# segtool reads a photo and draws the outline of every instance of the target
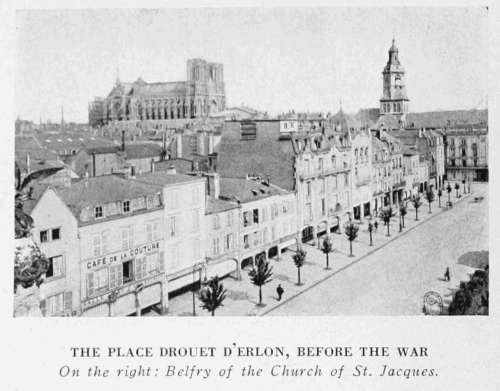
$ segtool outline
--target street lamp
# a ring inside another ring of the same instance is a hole
[[[199,274],[199,277],[198,282],[201,287],[201,274],[203,266],[203,264],[201,263],[197,263],[193,265],[193,278],[192,299],[192,304],[193,316],[196,316],[196,298],[195,300],[196,293],[196,289],[195,282],[196,284],[195,275],[198,270]]]

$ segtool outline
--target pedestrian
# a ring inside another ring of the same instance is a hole
[[[277,289],[276,287],[276,291],[278,296],[278,301],[281,301],[282,296],[284,292],[284,290],[281,285],[282,284],[278,284]]]
[[[449,267],[446,267],[446,272],[445,270],[444,276],[445,280],[449,282],[450,280],[450,272]]]
[[[378,231],[378,221],[375,221],[374,223],[375,231]]]

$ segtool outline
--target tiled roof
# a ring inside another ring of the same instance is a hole
[[[295,156],[291,139],[280,141],[279,122],[258,122],[256,140],[240,140],[240,127],[238,122],[230,122],[225,124],[221,139],[217,149],[218,154],[217,169],[221,176],[245,178],[249,174],[256,174],[265,178],[269,176],[271,182],[284,189],[293,190],[295,186],[294,167],[294,160]]]
[[[149,173],[142,175],[136,177],[135,182],[159,186],[171,185],[199,181],[204,179],[196,176],[180,174],[168,174],[164,172],[157,172],[153,173]]]
[[[114,175],[109,175],[87,178],[74,183],[70,187],[62,188],[58,188],[57,192],[62,200],[78,219],[83,208],[109,204],[117,201],[130,200],[140,197],[156,194],[161,192],[161,187],[131,179],[127,179]]]
[[[126,159],[136,159],[152,157],[159,157],[162,151],[162,147],[155,143],[143,143],[139,144],[125,144],[125,155]],[[104,154],[117,153],[121,152],[121,146],[117,145],[113,145],[109,146],[100,146],[85,148],[86,152],[90,154],[94,153],[97,154]]]
[[[127,95],[132,96],[158,96],[156,97],[165,96],[180,96],[186,94],[186,83],[182,81],[180,82],[158,82],[148,83],[139,78],[139,79],[132,83],[122,83],[115,85],[107,97]]]
[[[85,134],[82,132],[60,132],[56,133],[42,133],[35,136],[39,144],[44,148],[55,151],[67,150],[68,151],[96,147],[111,146],[116,145],[110,140],[102,137],[89,134]]]
[[[407,122],[408,126],[418,128],[438,128],[459,126],[471,126],[478,125],[487,126],[488,122],[488,109],[475,109],[473,110],[436,111],[429,112],[413,113],[407,114]]]
[[[220,178],[220,194],[225,197],[234,197],[241,202],[249,202],[277,195],[283,195],[288,193],[287,191],[271,184],[267,185],[263,184],[262,181],[250,179],[230,178]]]
[[[209,214],[218,213],[233,209],[238,208],[238,207],[237,203],[225,200],[219,199],[217,199],[213,197],[209,197],[207,200],[206,209],[206,214]]]

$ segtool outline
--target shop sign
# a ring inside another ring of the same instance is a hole
[[[160,246],[160,242],[158,241],[143,245],[139,246],[131,249],[103,256],[86,262],[86,266],[87,270],[109,265],[128,259],[132,258],[138,255],[147,254],[159,250]]]

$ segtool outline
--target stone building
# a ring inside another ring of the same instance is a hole
[[[111,123],[121,123],[138,126],[144,122],[164,123],[170,120],[192,119],[209,116],[225,109],[225,93],[223,69],[223,65],[198,58],[187,60],[187,80],[178,82],[147,82],[140,78],[133,82],[121,82],[118,78],[115,85],[106,98],[97,98],[89,104],[89,123],[93,126],[105,125]]]

